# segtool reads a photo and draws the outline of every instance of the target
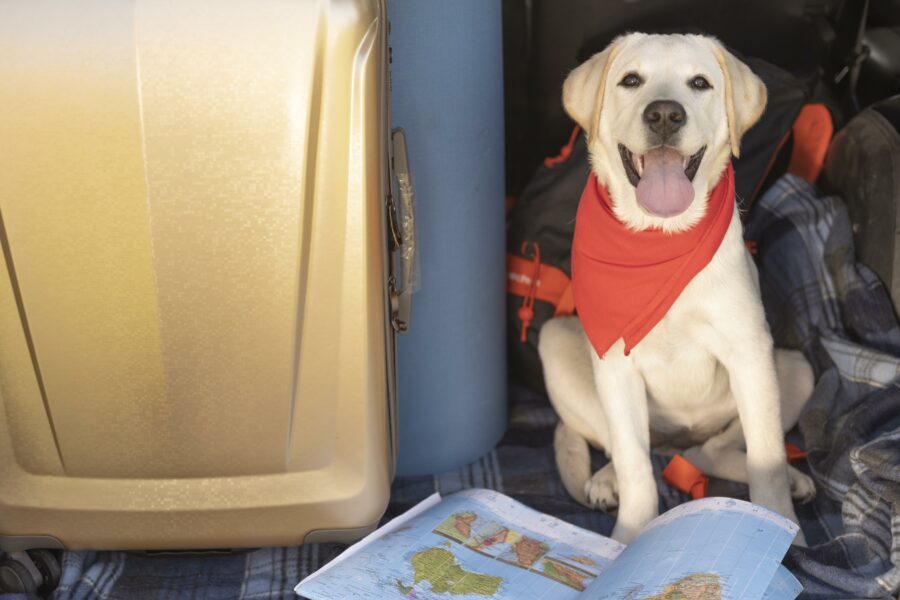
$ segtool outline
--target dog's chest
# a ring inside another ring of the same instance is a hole
[[[737,416],[736,405],[729,391],[729,378],[726,370],[709,352],[692,341],[688,331],[684,330],[689,325],[664,319],[645,341],[639,352],[637,347],[634,353],[635,362],[644,378],[648,400],[650,427],[653,432],[667,438],[670,445],[683,446],[700,443],[721,430]]]
[[[669,311],[632,353],[634,363],[644,379],[648,401],[650,428],[657,442],[682,447],[701,443],[728,425],[737,415],[736,403],[730,391],[729,375],[726,369],[700,340],[725,333],[711,330],[709,313],[718,310],[717,304],[724,302],[734,304],[723,288],[738,272],[727,252],[718,252],[711,262],[687,287]]]

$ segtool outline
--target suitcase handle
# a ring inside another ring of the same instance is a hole
[[[405,134],[402,128],[397,128],[392,131],[393,169],[398,185],[399,206],[396,207],[396,218],[398,222],[392,224],[392,233],[399,251],[399,273],[400,279],[391,291],[392,314],[392,324],[395,330],[401,333],[408,331],[411,314],[412,295],[419,288],[419,281],[415,224],[415,195],[409,165],[408,151]],[[392,222],[395,217],[391,214]]]

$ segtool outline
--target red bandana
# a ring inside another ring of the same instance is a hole
[[[666,233],[658,229],[635,231],[627,228],[614,214],[608,193],[591,172],[579,204],[572,250],[572,287],[577,311],[589,339],[597,353],[602,357],[619,338],[624,338],[626,355],[644,338],[663,317],[690,281],[710,262],[726,233],[734,211],[734,171],[729,162],[722,177],[709,195],[707,211],[702,220],[689,230],[677,233]]]

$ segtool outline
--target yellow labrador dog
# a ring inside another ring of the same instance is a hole
[[[813,386],[813,371],[800,353],[774,350],[760,298],[756,268],[744,244],[738,210],[734,211],[722,241],[709,263],[694,276],[654,328],[627,355],[621,338],[601,358],[590,344],[577,316],[550,320],[541,331],[539,348],[550,398],[561,419],[555,435],[556,458],[565,487],[574,498],[590,507],[619,510],[613,538],[628,543],[658,512],[657,488],[650,462],[650,445],[683,448],[685,457],[708,475],[749,484],[751,499],[797,522],[791,499],[808,500],[816,493],[812,479],[786,464],[783,434],[795,424]],[[709,192],[722,175],[732,154],[738,156],[741,137],[761,116],[767,99],[763,82],[713,38],[693,35],[651,35],[635,33],[620,38],[569,74],[562,91],[566,112],[587,131],[592,171],[608,191],[615,217],[632,230],[655,228],[675,233],[689,229],[704,217]],[[642,178],[669,189],[665,204],[637,193]],[[588,444],[604,451],[612,461],[596,473],[591,474]],[[669,158],[661,166],[658,152]],[[672,156],[680,158],[673,173]]]

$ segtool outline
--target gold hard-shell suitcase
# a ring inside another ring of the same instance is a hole
[[[79,2],[12,0],[0,4],[0,492],[0,550],[11,552],[37,547],[132,549],[227,548],[351,540],[374,528],[387,505],[395,451],[394,329],[404,329],[410,304],[396,293],[409,266],[399,267],[394,285],[392,250],[401,242],[391,191],[387,25],[384,0],[83,0]]]

